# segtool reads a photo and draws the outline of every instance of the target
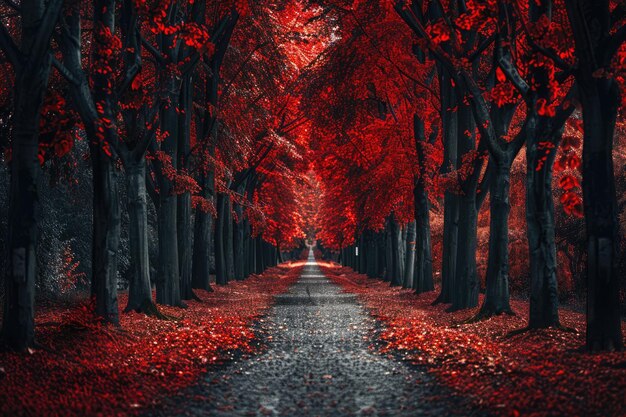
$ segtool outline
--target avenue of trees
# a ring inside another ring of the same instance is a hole
[[[618,0],[311,0],[259,2],[244,0],[0,0],[0,210],[3,344],[22,350],[35,345],[35,299],[48,293],[90,292],[96,315],[109,324],[119,323],[118,291],[128,291],[126,310],[162,317],[158,304],[184,307],[199,289],[210,291],[210,274],[221,285],[257,274],[289,257],[296,257],[306,238],[317,238],[323,253],[362,273],[421,293],[439,288],[437,303],[449,304],[450,311],[479,307],[470,322],[513,312],[510,302],[511,292],[529,299],[528,329],[560,327],[558,308],[564,285],[587,301],[587,350],[622,350],[620,305],[625,298],[626,246],[619,240],[626,190],[626,139],[623,120],[626,50],[626,4]]]
[[[509,299],[513,283],[525,280],[518,295],[530,298],[529,329],[559,327],[559,282],[565,274],[586,288],[588,350],[622,350],[620,303],[624,303],[624,247],[619,238],[621,207],[617,189],[623,194],[623,98],[626,27],[624,2],[575,0],[487,1],[365,1],[324,2],[325,13],[337,21],[340,34],[310,69],[305,95],[305,111],[314,123],[311,146],[324,195],[318,219],[320,244],[327,256],[337,255],[341,263],[369,276],[420,292],[433,291],[436,278],[440,278],[440,292],[436,302],[449,304],[449,311],[480,307],[471,322],[499,314],[513,314]],[[478,306],[480,290],[485,290],[482,304]]]
[[[302,245],[304,227],[300,192],[307,187],[303,155],[306,146],[298,134],[304,120],[292,91],[300,70],[314,55],[319,43],[307,42],[309,27],[302,26],[309,18],[296,1],[263,5],[245,1],[99,0],[92,2],[53,0],[0,1],[1,139],[3,170],[1,174],[3,303],[2,342],[10,347],[23,350],[35,345],[34,313],[36,295],[58,294],[69,288],[91,292],[96,313],[104,322],[119,323],[118,290],[128,290],[128,304],[123,308],[161,317],[157,304],[185,307],[185,301],[195,298],[194,289],[211,290],[210,273],[220,285],[261,273]]]

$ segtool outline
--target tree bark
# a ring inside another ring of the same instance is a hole
[[[610,63],[622,42],[617,33],[611,35],[611,14],[608,0],[598,1],[580,0],[576,2],[567,2],[566,6],[575,44],[575,53],[578,59],[578,67],[575,73],[583,115],[583,201],[587,240],[587,314],[586,347],[592,351],[623,349],[619,299],[619,273],[617,268],[619,253],[619,232],[618,211],[613,162],[613,145],[615,124],[621,98],[618,85],[612,75],[597,76],[597,71],[609,68]]]
[[[530,295],[529,328],[544,328],[560,325],[558,310],[557,271],[554,210],[552,180],[552,168],[557,150],[556,146],[548,151],[548,155],[544,151],[539,152],[537,142],[527,144],[526,217],[530,264]],[[542,168],[538,170],[539,158],[547,156]]]
[[[192,289],[192,269],[193,265],[192,248],[192,225],[191,192],[185,189],[178,197],[177,206],[177,227],[178,241],[180,285],[181,299],[185,300],[198,299]],[[191,136],[190,132],[191,126],[192,104],[192,79],[190,75],[186,75],[183,79],[181,90],[180,99],[181,112],[178,118],[178,167],[186,174],[189,170],[189,158],[191,143]]]
[[[406,250],[403,285],[402,284],[403,288],[413,288],[413,280],[415,272],[416,239],[416,222],[412,221],[407,225],[406,242]]]
[[[528,329],[560,327],[558,311],[557,266],[555,234],[555,220],[552,183],[554,162],[557,152],[559,139],[563,128],[556,134],[550,117],[539,116],[536,134],[528,136],[526,142],[526,158],[527,162],[526,183],[526,216],[530,266],[530,300]],[[537,97],[548,101],[551,95],[550,82],[548,70],[544,65],[530,65],[529,68],[536,85]],[[540,3],[535,2],[529,3],[529,17],[531,22],[536,22],[545,17],[551,19],[551,1],[547,0]],[[548,148],[540,147],[540,142],[548,142],[555,145]],[[543,163],[539,165],[543,157]]]
[[[430,212],[430,205],[427,194],[423,186],[419,185],[414,188],[415,214],[416,221],[415,252],[415,262],[413,283],[412,287],[417,294],[434,290],[433,273],[431,247]],[[453,288],[449,285],[450,288],[446,288],[446,292]],[[442,288],[442,295],[444,293]]]
[[[486,292],[484,300],[478,315],[486,317],[496,314],[506,313],[513,314],[510,304],[508,268],[509,264],[508,232],[509,234],[508,219],[510,211],[509,193],[510,183],[510,161],[498,162],[491,185],[490,196],[490,229],[488,263],[486,277]]]
[[[584,212],[586,224],[587,240],[587,325],[586,340],[587,348],[592,351],[623,349],[619,299],[619,273],[617,267],[617,262],[619,255],[619,234],[618,209],[615,185],[612,150],[615,124],[619,100],[619,91],[615,81],[591,77],[580,84],[580,96],[583,110],[584,128],[583,159],[583,182]]]
[[[453,293],[452,304],[448,311],[453,311],[475,307],[478,303],[479,283],[476,268],[477,226],[477,219],[476,200],[475,195],[466,195],[461,198],[458,237],[460,242],[464,244],[457,247],[457,267]]]
[[[215,253],[216,284],[221,285],[227,284],[228,280],[226,261],[225,250],[226,250],[224,237],[225,233],[225,224],[226,220],[225,216],[226,206],[226,196],[222,193],[218,193],[217,202],[217,218],[215,231],[214,235],[215,239],[214,245]]]
[[[159,190],[159,205],[157,214],[158,220],[159,252],[159,260],[156,284],[156,295],[157,303],[175,306],[183,306],[181,299],[180,286],[178,235],[177,222],[178,200],[177,196],[174,192],[174,185],[171,178],[168,178],[165,172],[168,168],[161,167]],[[177,170],[178,166],[178,151],[177,147],[178,129],[178,115],[174,106],[178,99],[179,82],[172,76],[168,75],[165,83],[170,95],[169,99],[172,104],[168,105],[161,113],[161,122],[162,130],[168,133],[161,146],[161,151],[171,158],[172,169]]]
[[[36,273],[39,208],[38,180],[40,171],[38,152],[40,112],[49,77],[50,61],[50,38],[63,3],[59,1],[49,2],[46,9],[42,0],[28,0],[20,3],[21,9],[22,28],[21,41],[22,63],[13,62],[15,75],[14,117],[9,204],[9,216],[7,234],[8,264],[5,273],[5,295],[2,334],[3,341],[10,347],[17,350],[23,350],[34,345],[34,300]]]
[[[444,220],[441,280],[441,291],[434,304],[452,302],[456,272],[458,244],[459,204],[459,196],[447,190],[444,194]],[[453,110],[457,105],[457,99],[450,75],[442,66],[438,65],[439,82],[440,88],[444,154],[444,159],[440,172],[447,173],[452,168],[457,166],[458,154],[458,114]]]
[[[245,246],[244,232],[243,207],[239,204],[235,203],[234,207],[237,218],[233,222],[233,231],[234,261],[234,276],[235,280],[241,280],[245,279],[244,268],[245,259],[244,254],[244,244]]]
[[[263,243],[262,236],[260,235],[255,238],[255,248],[256,270],[256,274],[259,275],[263,273],[265,269],[263,251]]]
[[[157,311],[152,299],[150,276],[149,249],[147,213],[146,170],[145,158],[141,158],[135,163],[126,165],[126,173],[129,221],[129,238],[130,258],[132,273],[129,289],[128,303],[124,311]]]
[[[210,284],[210,256],[213,242],[212,238],[213,218],[210,212],[204,212],[201,208],[196,208],[195,212],[194,239],[192,263],[192,288],[197,289],[201,289],[212,292],[213,290]],[[212,173],[203,177],[201,186],[203,195],[207,200],[213,200],[212,186],[209,186],[213,181]]]
[[[403,270],[401,248],[403,245],[401,227],[393,215],[390,218],[391,245],[392,259],[392,265],[391,286],[399,286],[402,284]]]
[[[224,224],[224,247],[225,265],[227,276],[227,281],[234,280],[235,276],[233,236],[232,202],[230,196],[226,195],[225,198]]]

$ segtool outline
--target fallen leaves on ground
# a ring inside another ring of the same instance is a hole
[[[202,301],[187,301],[188,309],[159,306],[160,311],[175,320],[161,320],[137,313],[121,314],[121,329],[102,325],[95,321],[87,305],[64,308],[48,308],[37,314],[37,341],[43,348],[20,354],[10,352],[0,353],[0,415],[13,416],[30,415],[62,416],[81,415],[123,416],[138,414],[143,408],[157,404],[163,399],[196,382],[209,366],[227,360],[236,352],[245,354],[252,353],[255,348],[254,322],[263,315],[271,305],[273,295],[284,292],[300,275],[305,262],[296,262],[270,269],[260,276],[252,276],[244,281],[235,281],[226,286],[214,286],[215,292],[195,291]],[[126,305],[126,294],[120,294],[119,301],[120,309]]]
[[[436,297],[436,291],[416,296],[412,291],[390,286],[388,282],[370,279],[347,268],[328,263],[320,263],[323,272],[347,292],[355,293],[372,314],[385,325],[378,337],[382,345],[376,347],[383,353],[398,355],[410,363],[425,366],[442,382],[460,394],[472,399],[477,406],[497,415],[512,416],[626,416],[626,352],[590,354],[578,350],[584,343],[585,318],[583,314],[566,309],[560,309],[561,324],[573,330],[550,329],[530,331],[507,337],[510,332],[526,327],[528,314],[528,302],[513,300],[512,306],[516,316],[501,315],[476,323],[464,323],[476,313],[477,309],[446,313],[446,305],[431,306]]]

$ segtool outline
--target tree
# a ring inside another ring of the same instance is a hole
[[[62,1],[54,0],[49,2],[28,0],[20,3],[20,41],[18,47],[5,23],[0,24],[0,46],[6,59],[11,63],[15,76],[13,130],[11,146],[11,175],[9,216],[7,241],[9,260],[5,274],[5,301],[3,318],[2,339],[13,348],[23,350],[34,345],[34,295],[39,198],[38,193],[39,160],[38,149],[40,112],[48,80],[52,57],[50,51],[50,41],[62,7]]]

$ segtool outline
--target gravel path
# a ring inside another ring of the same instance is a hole
[[[376,324],[352,294],[346,294],[322,274],[311,254],[299,280],[287,293],[278,296],[266,320],[269,346],[266,352],[250,359],[236,362],[217,372],[210,372],[202,383],[195,387],[172,407],[184,415],[227,416],[326,416],[330,417],[367,415],[374,416],[469,415],[466,401],[454,397],[445,389],[437,385],[430,376],[420,369],[408,366],[385,356],[374,354],[368,348],[370,334]],[[167,406],[162,411],[149,413],[170,415],[172,408]]]

